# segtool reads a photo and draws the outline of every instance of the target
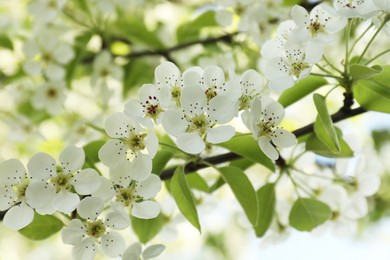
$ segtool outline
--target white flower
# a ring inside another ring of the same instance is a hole
[[[34,17],[34,19],[40,21],[38,22],[47,23],[54,20],[58,15],[60,11],[65,5],[67,1],[68,0],[35,0],[30,3],[28,7],[29,11]]]
[[[31,75],[40,75],[43,68],[44,75],[53,80],[60,80],[64,78],[65,74],[65,70],[63,67],[63,65],[68,63],[74,56],[74,52],[72,48],[67,44],[59,41],[58,36],[55,32],[49,30],[45,30],[47,31],[40,32],[36,38],[31,39],[25,43],[23,48],[24,52],[29,60],[24,63],[23,67],[26,72]]]
[[[277,127],[281,122],[284,116],[284,109],[279,103],[267,97],[256,97],[251,105],[250,111],[245,111],[242,115],[243,122],[252,133],[258,142],[259,146],[266,156],[273,160],[278,159],[279,155],[274,145],[286,148],[296,144],[296,138],[291,132]]]
[[[157,217],[160,212],[160,208],[158,203],[152,200],[161,189],[161,180],[156,174],[151,174],[147,179],[140,181],[133,180],[127,176],[123,176],[120,172],[110,172],[112,182],[108,180],[103,182],[101,187],[92,195],[98,197],[99,197],[106,201],[108,201],[114,198],[115,202],[110,204],[112,208],[128,208],[133,216],[144,219],[149,219]],[[130,221],[128,214],[127,216],[128,221]]]
[[[117,257],[121,255],[125,249],[125,241],[119,233],[109,229],[125,229],[129,224],[127,221],[125,211],[115,210],[107,214],[103,220],[98,218],[102,211],[104,206],[103,200],[101,198],[93,197],[87,197],[82,200],[77,208],[77,214],[86,221],[82,221],[79,219],[73,219],[68,226],[63,229],[61,234],[63,242],[67,244],[73,245],[72,254],[72,258],[76,260],[92,260],[96,254],[97,244],[99,244],[102,252],[109,257]]]
[[[188,153],[197,154],[203,151],[206,146],[205,142],[216,144],[227,141],[234,135],[235,129],[231,126],[226,125],[216,126],[216,124],[224,124],[230,121],[234,116],[236,112],[234,104],[229,98],[224,95],[219,95],[211,99],[211,101],[207,103],[207,96],[203,89],[198,86],[191,86],[182,88],[181,101],[182,110],[176,109],[167,110],[162,117],[162,124],[164,128],[168,133],[176,138],[176,142],[179,148]]]
[[[64,102],[66,98],[64,91],[65,91],[65,83],[62,81],[51,81],[45,83],[39,87],[35,93],[32,98],[32,102],[33,106],[37,109],[44,109],[51,115],[57,115],[61,110]]]
[[[18,230],[26,226],[31,223],[34,217],[34,211],[26,201],[26,190],[30,182],[23,164],[18,159],[11,159],[0,163],[0,211],[6,211],[3,221],[3,224],[11,229]]]
[[[337,14],[344,17],[349,18],[358,18],[356,17],[364,18],[368,18],[373,16],[377,13],[376,8],[372,2],[371,0],[334,0],[333,4]]]
[[[155,133],[151,128],[147,131],[126,114],[117,112],[110,116],[105,123],[105,130],[110,137],[112,138],[103,145],[99,151],[99,157],[102,163],[111,168],[114,168],[118,170],[126,170],[130,168],[132,173],[130,177],[137,180],[141,180],[145,179],[150,175],[152,167],[152,159],[156,153],[158,148],[158,140]]]
[[[265,60],[262,67],[264,73],[269,82],[270,89],[281,91],[292,86],[295,82],[308,76],[314,63],[318,62],[322,56],[322,46],[309,41],[305,46],[294,44],[286,45],[278,57],[274,57],[270,59]]]
[[[94,86],[98,85],[100,83],[104,82],[110,77],[111,77],[119,81],[122,79],[123,73],[121,67],[112,62],[111,54],[107,51],[103,51],[98,54],[94,60],[93,65],[93,71],[91,79],[91,85]]]
[[[157,257],[165,250],[165,246],[161,244],[158,244],[152,245],[148,247],[144,250],[142,250],[142,245],[139,243],[135,243],[133,244],[127,248],[122,257],[122,260],[141,260],[139,259],[145,260]]]
[[[317,5],[309,14],[306,9],[300,6],[295,5],[292,10],[291,15],[298,28],[293,31],[294,34],[306,34],[309,39],[313,39],[317,42],[322,43],[327,43],[333,40],[331,35],[341,30],[346,26],[347,22],[347,18],[332,15],[332,14],[326,10],[332,7],[328,7],[324,8],[324,5]]]
[[[172,98],[173,102],[174,100],[179,107],[180,105],[180,97],[182,86],[182,82],[181,73],[179,69],[174,63],[167,61],[166,61],[157,66],[155,70],[155,78],[157,86],[164,86],[169,88],[171,93]]]
[[[145,126],[150,128],[153,127],[153,123],[151,120],[158,124],[160,115],[169,107],[171,100],[171,92],[170,88],[166,85],[162,85],[144,84],[139,90],[138,96],[140,101],[134,100],[130,100],[125,106],[125,113],[136,119],[138,122]]]
[[[45,153],[38,153],[31,158],[27,166],[32,178],[31,182],[26,191],[26,199],[28,203],[40,213],[45,214],[51,214],[56,210],[67,214],[71,212],[76,208],[80,201],[79,195],[88,195],[97,190],[101,183],[101,178],[95,170],[91,169],[86,169],[80,170],[84,163],[85,159],[84,149],[77,147],[71,146],[64,149],[59,156],[60,165],[57,169],[57,164],[54,158]],[[76,193],[72,190],[74,189]]]

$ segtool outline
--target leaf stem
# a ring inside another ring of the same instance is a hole
[[[357,62],[358,63],[359,63],[366,53],[374,40],[377,36],[381,30],[386,24],[386,22],[383,22],[379,28],[377,30],[366,46],[359,58]]]
[[[365,65],[368,65],[369,64],[378,58],[390,52],[390,49],[388,49],[378,54],[366,62]]]

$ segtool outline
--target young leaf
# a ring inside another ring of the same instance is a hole
[[[304,198],[300,198],[295,201],[290,213],[289,218],[290,225],[296,229],[302,231],[310,231],[316,227],[322,224],[326,221],[330,219],[332,214],[331,210],[328,205],[324,203],[314,199]]]
[[[358,64],[352,64],[350,67],[350,73],[353,79],[355,80],[368,79],[378,74],[382,73],[383,69],[382,67],[378,65],[374,65],[373,67],[369,67]]]
[[[357,82],[353,86],[352,90],[355,98],[359,105],[368,110],[376,111],[381,112],[390,113],[390,66],[384,67],[384,72],[368,80],[361,80]]]
[[[213,11],[208,11],[203,13],[197,17],[193,20],[182,25],[178,27],[177,32],[177,36],[178,42],[187,42],[195,40],[197,40],[199,36],[201,30],[204,28],[212,26],[217,26],[217,24],[215,20],[215,12]]]
[[[210,189],[208,185],[204,179],[196,172],[186,175],[187,180],[189,185],[192,189],[196,189],[200,191],[202,191],[208,193],[210,192]]]
[[[98,152],[100,149],[105,143],[105,141],[103,140],[96,140],[98,141],[93,141],[87,144],[83,147],[85,154],[87,163],[95,163],[100,161],[98,156]]]
[[[170,152],[165,150],[159,150],[153,159],[152,162],[153,163],[152,172],[158,175],[160,174],[167,164],[172,157],[174,155]]]
[[[338,158],[345,158],[352,157],[354,154],[352,150],[342,137],[342,132],[337,127],[336,129],[338,139],[340,146],[340,152],[336,153],[335,153],[331,150],[320,140],[318,138],[315,134],[311,134],[306,141],[306,150],[311,151],[319,155],[327,157]]]
[[[219,177],[210,187],[210,193],[212,193],[221,187],[226,183],[223,177]]]
[[[62,221],[55,217],[50,215],[40,215],[36,213],[35,212],[33,221],[27,226],[20,230],[19,231],[22,235],[32,240],[42,240],[47,238],[58,232],[62,229],[63,225]]]
[[[10,38],[6,35],[0,35],[0,47],[6,48],[12,50],[13,50],[13,44]]]
[[[178,166],[171,180],[170,189],[173,197],[180,211],[189,222],[196,228],[201,232],[201,228],[200,225],[197,211],[194,197],[190,189],[184,173],[184,166]]]
[[[230,187],[233,193],[242,207],[248,219],[253,226],[256,226],[257,221],[258,209],[258,205],[256,193],[250,181],[243,171],[236,167],[226,166],[228,167],[223,167],[219,169],[221,175],[225,181]]]
[[[314,125],[314,130],[317,136],[323,143],[329,147],[329,149],[336,153],[340,152],[340,146],[335,128],[334,127],[326,106],[326,102],[324,97],[318,94],[313,95],[314,102],[318,112],[318,115]]]
[[[155,237],[160,231],[165,223],[165,218],[164,216],[161,212],[156,218],[150,219],[142,219],[131,216],[131,222],[134,233],[136,234],[140,242],[144,243],[145,244]]]
[[[278,101],[283,107],[287,107],[294,103],[298,101],[312,92],[321,87],[328,84],[327,80],[322,77],[316,76],[308,76],[308,77],[302,80],[298,81],[295,85],[288,89],[283,92],[279,98]]]
[[[262,237],[266,232],[271,224],[274,212],[276,199],[275,192],[275,183],[269,183],[260,188],[257,192],[258,208],[258,219],[255,228],[255,232],[257,237]]]
[[[236,136],[226,142],[219,144],[218,145],[223,147],[247,159],[261,164],[273,171],[275,167],[272,161],[266,156],[264,154],[260,149],[257,143],[252,136],[246,135],[242,136]]]

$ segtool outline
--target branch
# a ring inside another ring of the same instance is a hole
[[[343,107],[340,110],[331,116],[333,122],[335,123],[354,116],[367,112],[364,108],[359,107],[359,108],[347,110]],[[209,163],[214,164],[219,164],[241,158],[241,156],[231,152],[225,154],[209,157],[203,160]],[[207,164],[193,162],[188,164],[185,168],[185,173],[191,173],[209,166]],[[297,138],[305,135],[312,132],[314,128],[314,123],[305,126],[294,131],[293,132]],[[168,169],[161,172],[160,176],[161,180],[167,180],[171,178],[177,167]]]

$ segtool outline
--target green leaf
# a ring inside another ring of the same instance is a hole
[[[318,138],[315,134],[311,134],[306,141],[306,150],[311,151],[319,155],[327,157],[336,158],[347,158],[355,156],[352,150],[342,137],[342,133],[337,127],[336,129],[337,134],[338,138],[338,141],[340,145],[340,151],[336,153],[335,153],[331,150],[320,140]]]
[[[308,77],[304,79],[299,81],[293,86],[282,93],[278,100],[278,102],[282,104],[283,107],[287,107],[296,102],[300,100],[312,92],[321,87],[328,84],[327,80],[325,78],[317,76],[308,76]]]
[[[352,89],[355,98],[359,105],[368,110],[381,112],[390,113],[390,66],[386,66],[381,74],[375,76],[368,80],[362,80],[358,81],[354,84]]]
[[[283,3],[284,6],[290,6],[299,5],[301,2],[301,0],[284,0]]]
[[[2,47],[8,49],[13,50],[13,44],[10,38],[6,35],[0,35],[0,47]]]
[[[353,79],[355,80],[368,79],[374,76],[383,72],[383,68],[381,66],[377,65],[376,65],[372,67],[368,67],[363,65],[357,64],[352,64],[350,67],[350,73]]]
[[[196,172],[186,175],[187,180],[189,185],[192,189],[196,189],[200,191],[202,191],[208,193],[210,192],[210,189],[206,181]]]
[[[236,167],[244,171],[245,170],[254,164],[254,162],[250,160],[244,158],[242,159],[238,159],[233,161],[228,165],[231,166]]]
[[[132,59],[134,60],[130,60],[123,68],[124,70],[123,85],[124,83],[123,92],[125,95],[129,92],[128,91],[135,87],[139,88],[143,85],[141,84],[149,83],[153,81],[154,73],[154,65],[149,64],[149,63],[144,61],[141,59]]]
[[[255,228],[255,232],[257,237],[262,237],[267,231],[271,224],[274,213],[275,207],[276,196],[275,195],[275,183],[269,183],[260,188],[257,192],[258,208],[258,219]]]
[[[221,187],[226,183],[223,177],[219,177],[210,187],[210,193],[212,193]]]
[[[164,225],[166,221],[165,222],[165,217],[161,212],[156,218],[150,219],[142,219],[131,216],[131,220],[132,228],[141,243],[145,244],[155,237],[160,231]]]
[[[32,240],[42,240],[47,238],[58,232],[62,229],[63,225],[62,221],[55,217],[50,215],[40,215],[36,213],[35,212],[33,221],[27,226],[20,230],[19,231],[22,235]]]
[[[87,144],[83,147],[85,154],[87,163],[95,163],[100,161],[99,157],[98,156],[98,152],[103,145],[105,144],[105,140],[96,140],[98,141],[93,141]]]
[[[178,42],[187,42],[195,40],[197,40],[202,29],[206,27],[216,26],[218,25],[215,19],[215,12],[213,11],[208,11],[203,13],[197,17],[193,20],[186,23],[178,27],[177,32],[177,38]]]
[[[290,213],[289,218],[290,225],[296,229],[302,231],[310,231],[316,227],[322,224],[326,221],[330,219],[332,214],[331,210],[328,205],[324,203],[314,199],[304,198],[300,198],[295,201]]]
[[[252,136],[246,135],[239,135],[234,137],[228,141],[217,145],[221,146],[247,159],[261,164],[273,171],[275,167],[272,161],[266,156],[264,154],[259,147],[257,142]]]
[[[184,173],[184,166],[178,166],[171,180],[170,189],[173,197],[180,211],[189,222],[196,228],[201,232],[201,228],[200,225],[194,197],[190,189]]]
[[[152,173],[154,173],[158,175],[160,175],[169,161],[172,157],[174,155],[170,152],[165,150],[159,150],[155,156],[152,161],[153,166],[152,169]]]
[[[255,226],[257,221],[258,209],[257,195],[250,181],[243,171],[235,167],[228,166],[226,167],[219,168],[221,175],[225,181],[230,187],[233,193],[243,209],[248,219],[253,226]]]
[[[314,130],[317,136],[323,143],[329,147],[329,149],[336,153],[340,152],[340,146],[335,128],[334,127],[326,106],[326,101],[324,97],[318,94],[313,95],[314,102],[318,112],[318,115],[314,125]]]

